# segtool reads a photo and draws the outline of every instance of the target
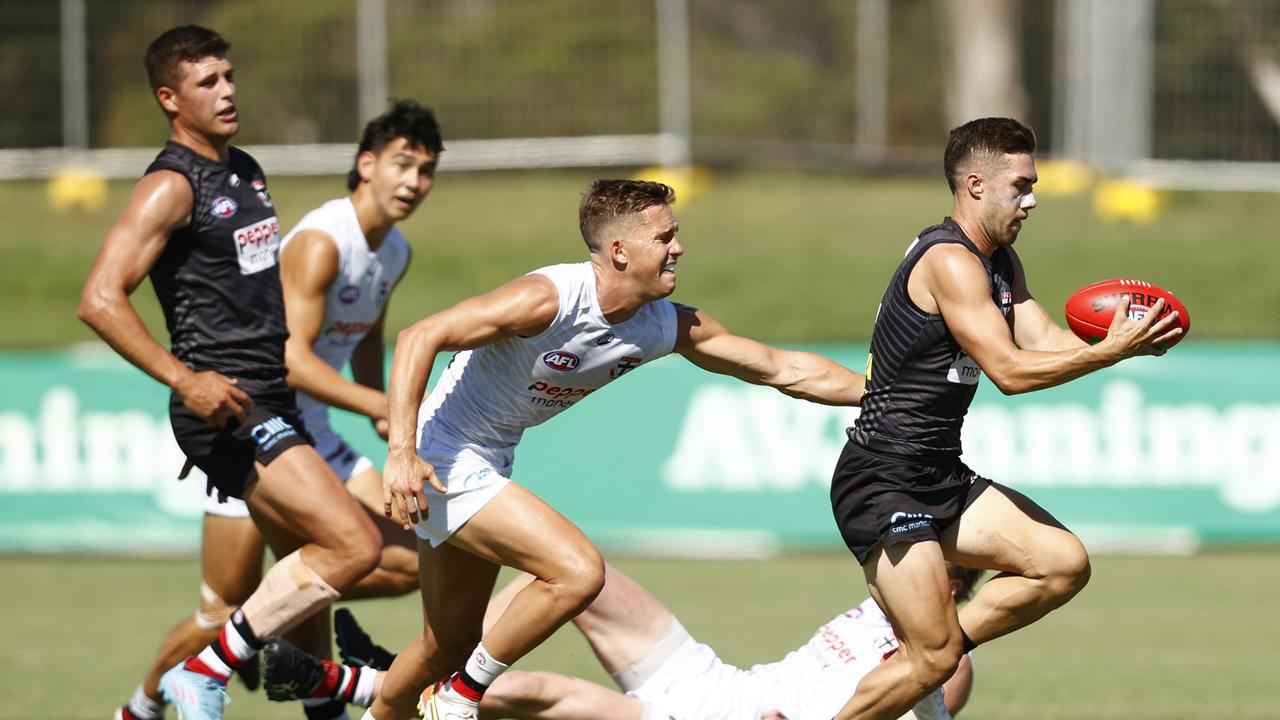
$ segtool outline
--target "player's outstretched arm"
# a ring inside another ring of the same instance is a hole
[[[703,311],[690,307],[677,305],[679,323],[675,350],[701,368],[717,373],[732,376],[753,384],[770,386],[790,396],[828,405],[858,405],[865,389],[865,377],[822,356],[811,353],[778,349],[748,338],[734,335]]]
[[[911,279],[936,305],[952,334],[963,349],[1006,395],[1053,387],[1133,356],[1163,354],[1155,345],[1181,332],[1176,326],[1176,312],[1158,320],[1161,304],[1141,320],[1127,319],[1127,301],[1118,307],[1107,338],[1097,344],[1051,352],[1021,349],[1015,344],[1012,332],[1003,315],[990,298],[990,282],[982,265],[973,254],[958,245],[938,245],[928,250],[918,263]]]
[[[430,371],[439,352],[473,349],[507,337],[536,335],[549,327],[559,310],[559,294],[550,278],[535,274],[520,277],[491,292],[464,300],[401,331],[397,338],[388,388],[389,416],[388,456],[384,471],[384,512],[390,519],[393,502],[399,507],[406,524],[420,520],[425,509],[424,482],[444,493],[444,489],[429,465],[418,456],[416,450],[417,411],[424,396]]]
[[[314,344],[322,329],[327,294],[339,271],[339,253],[329,234],[316,230],[305,230],[298,233],[286,246],[280,257],[281,279],[289,337],[286,343],[285,356],[289,384],[326,404],[364,415],[375,421],[387,417],[386,395],[381,391],[381,370],[379,370],[377,388],[348,380],[315,353]]]
[[[83,288],[77,315],[124,358],[177,393],[189,409],[213,425],[224,426],[229,415],[244,420],[244,411],[253,404],[248,395],[234,386],[234,380],[210,371],[194,373],[160,344],[148,331],[129,299],[160,256],[173,232],[190,223],[194,195],[186,178],[173,171],[158,171],[146,175],[136,185],[124,211],[108,233]]]

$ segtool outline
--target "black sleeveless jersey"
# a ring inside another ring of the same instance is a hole
[[[884,293],[875,323],[867,369],[867,390],[861,404],[861,414],[848,433],[850,440],[869,450],[932,461],[956,458],[961,454],[961,424],[973,398],[981,372],[977,364],[960,347],[939,314],[926,314],[909,299],[907,283],[913,267],[930,247],[943,243],[961,244],[983,261],[989,277],[991,298],[1007,318],[1012,308],[1013,263],[1008,249],[998,248],[990,259],[982,255],[954,221],[947,217],[941,224],[925,229],[912,243]]]
[[[238,380],[240,387],[250,394],[289,390],[285,382],[284,345],[287,335],[277,256],[281,232],[261,168],[251,156],[233,147],[225,165],[200,156],[185,146],[170,141],[146,171],[171,170],[187,177],[193,192],[191,223],[173,233],[149,275],[163,309],[174,355],[194,371],[213,370]]]

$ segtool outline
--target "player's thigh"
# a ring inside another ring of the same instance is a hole
[[[412,530],[406,531],[398,520],[385,518],[384,512],[382,474],[375,468],[369,467],[346,480],[347,490],[362,506],[382,536],[385,558],[388,551],[403,549],[407,554],[393,553],[398,564],[407,562],[410,568],[416,567],[417,536]]]
[[[259,583],[262,573],[264,549],[264,539],[250,517],[230,517],[205,514],[202,523],[202,548],[201,552],[203,581],[227,604],[233,607],[243,603]]]
[[[280,526],[309,542],[314,542],[326,547],[334,547],[363,542],[377,543],[376,529],[360,505],[348,492],[332,469],[311,445],[298,445],[285,450],[268,465],[257,464],[258,479],[249,486],[244,498],[255,517]],[[270,534],[264,526],[263,534]]]
[[[870,592],[890,621],[898,638],[904,646],[937,649],[960,638],[960,628],[956,609],[952,599],[942,549],[936,541],[921,541],[912,543],[899,543],[887,548],[882,545],[875,548],[863,567]]]
[[[1024,495],[1008,487],[993,483],[981,493],[942,537],[943,550],[948,560],[963,566],[1009,572],[1029,577],[1038,577],[1053,573],[1078,571],[1087,564],[1087,554],[1081,542],[1048,512]]]
[[[481,636],[484,614],[500,568],[495,564],[448,543],[432,548],[426,541],[420,541],[418,553],[420,588],[422,603],[424,628],[446,655],[458,652],[468,653]]]
[[[447,541],[495,564],[512,567],[540,578],[573,576],[584,577],[593,573],[603,573],[603,560],[596,548],[580,529],[548,504],[523,487],[512,482],[506,484],[499,492]]]
[[[633,579],[606,563],[604,587],[588,607],[572,621],[584,635],[607,672],[616,672],[644,658],[672,627],[673,615],[665,605]]]

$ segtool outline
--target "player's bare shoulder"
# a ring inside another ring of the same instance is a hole
[[[129,199],[128,204],[117,225],[140,230],[152,230],[167,233],[190,224],[192,219],[194,192],[189,180],[181,173],[171,170],[156,170],[145,175],[136,183]]]

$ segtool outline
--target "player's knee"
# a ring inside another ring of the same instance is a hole
[[[922,687],[930,689],[938,687],[954,674],[963,655],[963,639],[957,631],[953,637],[949,635],[946,639],[935,645],[918,649],[909,656],[915,678]]]
[[[353,532],[343,537],[340,550],[346,570],[352,577],[350,582],[354,582],[374,571],[379,565],[382,556],[381,539],[375,527],[371,523],[367,523],[368,529],[361,528],[362,532]]]
[[[1081,543],[1077,541],[1059,553],[1053,566],[1045,578],[1050,596],[1059,602],[1065,602],[1082,590],[1087,584],[1091,576],[1091,565],[1087,552]]]
[[[383,548],[379,565],[380,570],[384,573],[389,586],[388,591],[389,595],[396,596],[407,594],[418,589],[419,585],[419,576],[416,553],[406,549],[397,547]]]
[[[565,567],[557,584],[561,589],[564,600],[570,609],[571,616],[576,615],[587,608],[595,599],[604,587],[605,577],[605,568],[603,559],[594,547],[590,547],[589,552],[583,552]]]

